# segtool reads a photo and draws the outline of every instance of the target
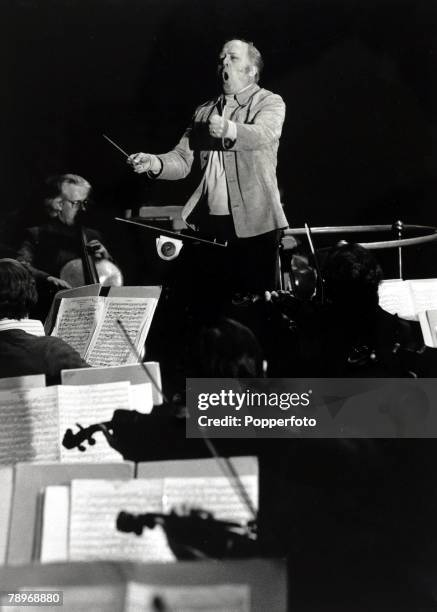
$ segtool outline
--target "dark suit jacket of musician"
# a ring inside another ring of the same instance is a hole
[[[33,272],[39,280],[49,276],[59,277],[63,266],[70,261],[81,257],[81,247],[78,235],[77,225],[68,226],[55,219],[53,219],[43,225],[27,228],[22,242],[18,252],[18,260],[31,267]],[[101,234],[94,229],[84,228],[87,241],[96,240],[101,241]]]
[[[61,339],[49,336],[36,336],[19,329],[12,329],[0,331],[0,371],[2,377],[10,377],[40,374],[46,374],[47,384],[60,384],[60,373],[62,369],[68,369],[88,367],[87,363],[80,357],[79,353]]]

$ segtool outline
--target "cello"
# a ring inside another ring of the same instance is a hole
[[[87,244],[87,239],[84,226],[78,225],[78,238],[80,246],[81,257],[72,260],[66,263],[61,270],[60,274],[60,278],[68,283],[73,287],[77,287],[90,284],[100,284],[104,286],[123,286],[123,277],[120,269],[111,261],[107,259],[96,260],[92,250]]]

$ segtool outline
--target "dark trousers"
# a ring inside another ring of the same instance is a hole
[[[201,270],[200,275],[204,284],[221,288],[227,292],[256,293],[279,288],[279,274],[278,251],[282,230],[274,230],[251,238],[241,238],[237,237],[231,216],[209,216],[200,229],[200,234],[211,239],[215,239],[221,243],[227,242],[227,247],[214,246],[197,247],[197,252],[194,256],[193,268]]]

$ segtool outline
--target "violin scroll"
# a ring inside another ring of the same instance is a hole
[[[87,447],[82,443],[87,442],[89,446],[95,445],[96,441],[93,436],[97,431],[102,431],[107,439],[109,434],[109,430],[112,429],[110,421],[105,423],[98,423],[85,428],[78,423],[75,424],[79,429],[78,433],[73,433],[72,429],[67,429],[62,440],[62,445],[69,450],[76,448],[83,453]]]
[[[140,515],[136,515],[123,511],[118,514],[116,522],[116,527],[118,531],[125,533],[134,533],[138,536],[142,534],[145,527],[152,529],[156,524],[158,516],[157,514],[151,513]]]

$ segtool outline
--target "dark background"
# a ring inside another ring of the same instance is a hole
[[[112,242],[124,234],[111,220],[114,215],[146,203],[183,204],[192,187],[190,180],[174,183],[153,183],[128,171],[122,156],[101,138],[103,131],[129,152],[143,151],[164,152],[176,144],[196,105],[216,94],[215,58],[224,40],[240,36],[254,41],[263,54],[266,66],[261,85],[283,96],[288,110],[279,152],[279,179],[290,224],[296,226],[308,221],[311,225],[391,222],[396,220],[437,224],[435,172],[437,161],[433,146],[437,112],[435,102],[437,9],[434,0],[253,0],[249,2],[217,0],[1,0],[1,57],[3,82],[0,115],[2,119],[2,171],[1,196],[6,220],[24,210],[29,220],[39,204],[37,192],[43,178],[52,173],[68,171],[84,175],[94,185],[96,205],[94,212]]]

